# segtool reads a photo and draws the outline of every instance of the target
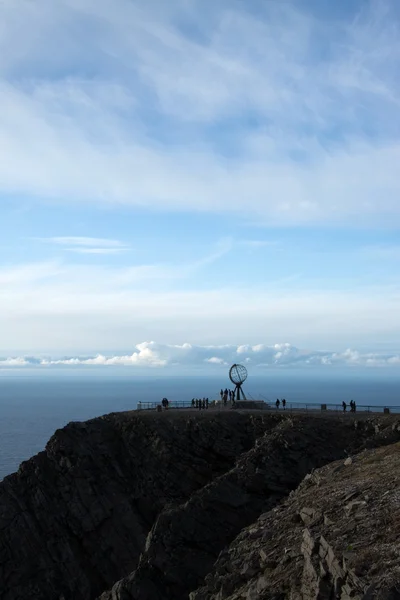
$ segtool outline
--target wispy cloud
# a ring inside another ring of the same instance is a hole
[[[110,255],[119,254],[128,250],[130,246],[118,240],[104,238],[100,238],[73,236],[65,236],[63,237],[59,237],[39,238],[39,241],[53,245],[60,246],[66,251],[80,254],[95,255]]]
[[[0,266],[0,284],[9,284],[7,291],[7,297],[15,291],[20,292],[14,286],[28,286],[32,283],[42,283],[47,282],[48,290],[53,286],[59,290],[63,289],[66,294],[68,290],[83,293],[95,290],[97,294],[103,293],[111,288],[118,292],[135,289],[138,284],[154,282],[163,282],[188,278],[208,266],[213,264],[231,251],[233,245],[231,239],[223,239],[216,242],[209,252],[191,261],[185,261],[183,256],[180,262],[171,263],[141,264],[112,267],[101,264],[95,267],[89,264],[71,264],[67,262],[55,261],[19,264],[7,267]],[[56,244],[66,244],[66,250],[82,253],[107,254],[120,250],[121,242],[114,240],[104,240],[104,248],[91,247],[101,243],[102,239],[92,238],[69,238],[49,238],[50,241],[57,240]],[[43,293],[43,287],[35,289],[38,294]],[[0,301],[1,295],[5,291],[0,288]],[[31,295],[34,290],[30,289]]]
[[[78,248],[67,248],[68,251],[78,253],[78,254],[107,255],[119,254],[127,248]]]
[[[229,283],[221,284],[218,280],[205,283],[198,277],[202,270],[210,267],[206,257],[189,263],[125,266],[79,265],[64,263],[33,263],[0,269],[0,326],[3,348],[24,348],[30,352],[52,348],[73,349],[128,347],[133,338],[151,336],[176,342],[189,335],[199,343],[219,343],[222,339],[231,344],[240,337],[255,343],[257,339],[286,338],[303,347],[326,345],[326,340],[334,348],[356,345],[371,348],[385,344],[397,348],[400,334],[400,318],[399,313],[400,285],[373,285],[365,283],[351,289],[338,289],[326,282],[314,286],[300,280],[295,289],[291,280],[242,283],[238,272]],[[210,251],[210,257],[218,261],[219,252]],[[212,353],[207,358],[219,355]]]
[[[103,238],[84,237],[74,236],[70,237],[66,236],[64,237],[58,237],[42,238],[42,240],[47,242],[64,246],[88,247],[89,248],[95,247],[112,248],[125,248],[127,245],[118,240]]]
[[[40,241],[48,244],[52,244],[62,247],[65,252],[73,252],[76,254],[107,255],[120,254],[130,249],[130,246],[118,240],[114,240],[106,238],[83,237],[77,236],[66,236],[62,237],[37,238]]]
[[[0,130],[0,190],[60,201],[121,204],[167,210],[203,211],[255,216],[270,224],[351,223],[400,222],[398,165],[400,156],[399,119],[400,87],[395,66],[400,58],[398,14],[395,1],[363,3],[359,14],[351,13],[333,23],[329,14],[317,16],[288,3],[264,3],[255,15],[242,5],[227,3],[177,2],[164,7],[118,0],[112,6],[104,2],[65,0],[56,5],[44,0],[22,12],[16,4],[2,3],[1,62],[4,75],[0,85],[3,107]],[[215,134],[214,124],[226,129],[229,120],[230,140]],[[65,75],[52,80],[53,65],[65,65]],[[245,128],[246,119],[256,117],[258,128]],[[196,23],[197,37],[188,36]],[[85,65],[93,76],[84,79]]]
[[[283,2],[136,1],[124,0],[40,0],[32,3],[0,2],[0,203],[2,208],[25,199],[31,209],[29,215],[1,214],[0,228],[16,227],[3,243],[14,264],[0,265],[0,344],[5,348],[47,349],[128,348],[132,339],[190,340],[203,343],[290,339],[295,347],[367,348],[398,344],[400,336],[398,275],[388,267],[379,283],[370,273],[379,271],[369,258],[397,261],[396,241],[353,258],[367,238],[342,247],[336,238],[336,254],[309,248],[302,252],[300,232],[322,238],[329,228],[369,226],[382,232],[400,227],[400,150],[399,13],[396,0],[344,3],[340,11],[332,11],[331,3]],[[31,247],[31,261],[21,265],[21,248],[11,238],[46,236]],[[141,245],[129,237],[129,223],[142,235]],[[223,361],[225,356],[211,351],[200,361]],[[264,254],[277,252],[277,259],[263,266]],[[213,244],[213,239],[226,234],[232,236]],[[338,274],[342,263],[348,272]]]

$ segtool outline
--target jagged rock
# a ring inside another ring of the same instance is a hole
[[[248,528],[244,529],[218,559],[204,586],[191,594],[191,600],[238,600],[252,594],[261,578],[264,586],[257,597],[266,600],[277,597],[287,600],[382,600],[400,600],[400,578],[398,541],[400,534],[400,443],[361,453],[348,469],[337,471],[335,462],[318,471],[321,483],[318,495],[311,487],[300,485],[280,507],[278,513],[272,510],[262,515],[250,528],[268,532],[268,536],[261,536],[256,543],[248,539]],[[257,551],[260,559],[258,572],[248,581],[229,575],[231,587],[225,592],[224,583],[232,563],[239,569],[248,559],[248,554]],[[306,515],[311,515],[313,510],[333,518],[311,522],[305,529],[303,522],[294,520],[293,515],[303,512],[307,506]],[[343,500],[355,494],[361,497],[369,496],[369,502],[352,499],[350,515],[343,511]],[[272,554],[278,559],[274,570],[265,571],[265,562]],[[353,511],[364,511],[363,521],[353,521]],[[284,552],[288,546],[293,552]]]
[[[22,464],[18,472],[0,483],[0,600],[136,600],[196,600],[258,598],[273,600],[303,600],[300,589],[311,595],[315,589],[324,600],[325,589],[341,590],[342,600],[356,591],[358,583],[374,585],[378,600],[388,600],[396,585],[390,565],[396,560],[386,549],[398,537],[397,517],[389,511],[398,506],[398,470],[389,470],[393,456],[385,445],[400,437],[391,417],[370,420],[369,424],[355,428],[350,420],[335,417],[239,413],[150,412],[113,414],[81,424],[73,423],[55,433],[43,453]],[[371,551],[382,542],[383,531],[389,568],[382,581],[381,554]],[[363,453],[350,465],[342,467],[346,452],[354,455],[368,445],[383,446],[377,450]],[[377,506],[380,489],[370,475],[374,469],[382,475],[382,484],[388,492]],[[362,542],[366,533],[373,538],[367,552]],[[308,537],[303,538],[304,518],[307,522]],[[368,502],[368,510],[360,506],[353,503]],[[348,517],[343,507],[353,504]],[[341,462],[318,469],[339,458]],[[361,542],[355,553],[350,546]]]
[[[358,510],[363,508],[367,505],[367,501],[352,501],[345,506],[345,511],[347,515],[352,515],[358,511]]]
[[[300,517],[304,524],[308,525],[319,520],[322,516],[320,512],[317,511],[313,508],[308,507],[304,507],[300,509]]]
[[[343,457],[345,450],[360,449],[359,433],[350,425],[343,423],[344,429],[338,428],[337,422],[327,419],[318,427],[309,419],[288,419],[260,438],[252,450],[240,457],[233,469],[193,494],[189,501],[169,512],[161,515],[153,528],[145,551],[136,570],[106,593],[101,596],[101,600],[175,600],[187,598],[190,591],[196,588],[211,569],[221,550],[248,524],[258,515],[289,494],[308,473],[320,465],[330,462],[330,457]],[[224,582],[225,594],[238,581],[242,582],[245,578],[235,564],[229,566],[229,581]],[[249,542],[256,548],[261,538],[248,531]],[[315,511],[313,520],[322,521],[322,511]],[[313,472],[313,481],[320,481],[320,473]],[[255,594],[256,584],[245,593]],[[290,559],[282,554],[282,562]],[[272,509],[278,516],[280,509]],[[259,477],[260,472],[265,473],[264,477]]]

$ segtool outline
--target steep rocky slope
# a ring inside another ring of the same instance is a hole
[[[213,588],[201,589],[207,574],[212,573],[218,556],[243,529],[276,505],[298,486],[304,476],[316,468],[369,446],[385,445],[400,437],[396,426],[392,429],[393,418],[354,422],[352,418],[299,416],[292,418],[282,414],[228,412],[220,414],[209,412],[133,413],[114,414],[83,423],[72,423],[55,433],[44,451],[21,466],[17,474],[7,477],[0,485],[0,587],[2,600],[66,600],[187,599],[192,589],[213,598]],[[215,571],[215,590],[221,574]]]
[[[232,467],[236,458],[253,447],[256,437],[274,426],[279,417],[255,422],[249,417],[232,414],[204,419],[177,415],[170,418],[166,415],[128,413],[110,415],[84,423],[72,423],[57,432],[49,442],[45,451],[21,465],[18,473],[8,477],[0,484],[0,587],[2,600],[28,599],[45,600],[60,598],[75,600],[94,598],[136,567],[139,555],[144,546],[147,534],[160,511],[170,504],[181,503],[214,478]]]
[[[147,539],[145,551],[141,557],[138,567],[129,577],[117,583],[111,591],[102,595],[100,600],[175,600],[187,598],[190,591],[196,588],[211,569],[219,553],[244,526],[254,521],[259,514],[274,506],[301,482],[303,477],[314,468],[328,463],[344,455],[345,449],[349,452],[358,450],[367,443],[383,443],[387,438],[388,430],[384,427],[381,432],[379,424],[359,423],[328,418],[320,421],[316,418],[298,418],[286,418],[272,431],[268,431],[258,438],[255,447],[240,457],[233,468],[195,492],[187,502],[161,513]],[[390,428],[389,440],[394,436]]]
[[[241,599],[288,600],[400,600],[400,443],[382,448],[365,451],[353,458],[331,464],[309,474],[298,488],[284,503],[260,517],[254,524],[243,530],[231,545],[222,553],[203,587],[190,595],[190,600],[237,600]]]

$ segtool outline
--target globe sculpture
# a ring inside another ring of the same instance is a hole
[[[242,389],[242,386],[248,375],[247,370],[243,365],[235,364],[230,367],[229,373],[229,377],[231,381],[235,386],[235,400],[240,401],[241,399],[246,400],[246,397]]]

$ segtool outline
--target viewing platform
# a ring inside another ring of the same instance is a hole
[[[400,414],[400,405],[396,406],[390,405],[371,405],[357,404],[355,412],[351,412],[348,406],[346,411],[343,411],[343,407],[341,402],[335,403],[313,403],[291,402],[287,401],[285,409],[281,407],[277,408],[274,402],[270,402],[265,400],[241,400],[232,404],[229,400],[225,406],[221,400],[210,400],[208,408],[200,409],[192,406],[192,401],[181,401],[169,400],[169,404],[167,410],[161,406],[161,402],[138,402],[136,410],[150,410],[166,412],[170,410],[182,410],[194,412],[215,411],[222,412],[232,410],[268,411],[272,412],[303,413],[340,414],[355,416],[358,414],[364,415],[369,413],[378,414]]]

